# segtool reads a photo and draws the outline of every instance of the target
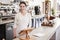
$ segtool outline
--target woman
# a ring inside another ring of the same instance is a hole
[[[26,8],[27,6],[25,2],[20,2],[19,7],[20,5],[20,9],[19,13],[17,13],[15,17],[14,28],[14,38],[15,36],[18,37],[19,36],[19,32],[22,30],[26,29],[28,26],[28,24],[30,28],[31,26],[31,17],[30,13],[27,13]]]

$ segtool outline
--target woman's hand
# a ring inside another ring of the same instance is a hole
[[[16,38],[16,28],[14,28],[13,31],[13,37]]]

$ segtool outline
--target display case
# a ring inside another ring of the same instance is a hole
[[[0,24],[0,40],[4,39],[7,40],[12,40],[13,38],[13,22],[5,24]]]

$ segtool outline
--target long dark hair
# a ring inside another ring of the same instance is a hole
[[[25,2],[23,1],[21,1],[19,5],[20,7],[21,4],[25,4],[25,6],[27,6]]]

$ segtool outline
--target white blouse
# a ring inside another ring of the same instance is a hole
[[[31,17],[30,13],[25,13],[27,14],[23,16],[21,13],[17,13],[15,17],[14,28],[16,28],[17,33],[18,33],[22,30],[26,29],[28,26],[28,24],[30,28],[31,26]]]

